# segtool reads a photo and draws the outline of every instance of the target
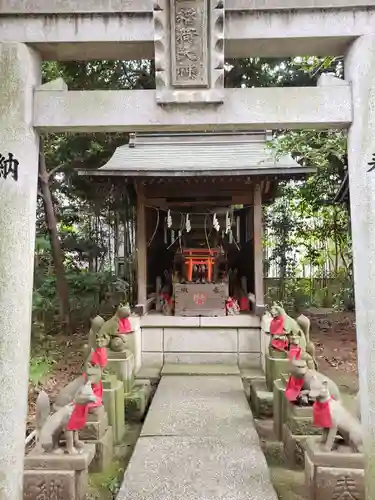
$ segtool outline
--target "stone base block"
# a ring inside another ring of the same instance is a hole
[[[266,358],[266,378],[267,390],[273,391],[273,385],[274,381],[280,379],[283,373],[289,373],[290,362],[287,358],[283,357],[278,358],[267,355]]]
[[[285,384],[282,379],[274,380],[273,397],[273,428],[275,437],[278,441],[282,441],[282,427],[286,420],[285,388]]]
[[[266,382],[255,380],[250,384],[250,402],[254,415],[258,418],[269,418],[273,416],[273,393],[267,390]]]
[[[139,371],[136,376],[136,381],[145,379],[149,380],[152,384],[158,384],[160,380],[161,376],[161,368],[163,367],[158,367],[146,366],[142,365],[140,370]]]
[[[104,407],[98,407],[97,410],[97,414],[89,414],[87,420],[85,427],[79,431],[79,436],[81,440],[86,441],[95,441],[101,439],[105,433],[108,427],[108,418],[106,413]]]
[[[89,468],[89,472],[102,472],[108,468],[112,461],[113,457],[113,433],[112,428],[113,427],[109,426],[103,437],[99,440],[89,444],[95,444],[96,449],[94,458],[91,463]]]
[[[241,376],[244,388],[248,401],[250,401],[251,393],[250,395],[251,389],[251,383],[255,381],[265,382],[265,376],[261,369],[258,370],[254,369],[255,370],[249,369],[242,369],[240,373],[241,373]]]
[[[284,397],[286,409],[286,419],[301,418],[310,419],[312,426],[313,418],[313,410],[312,406],[300,406],[292,403],[287,400],[284,393]]]
[[[282,431],[282,438],[285,457],[288,464],[291,469],[297,466],[301,467],[304,465],[305,445],[307,439],[312,436],[304,435],[299,435],[293,434],[288,424],[283,424]]]
[[[40,454],[34,451],[25,457],[24,484],[24,498],[28,500],[38,500],[42,498],[53,499],[85,500],[86,496],[88,475],[87,473],[89,466],[93,459],[95,452],[95,446],[91,445],[85,445],[83,452],[78,455]]]
[[[297,436],[302,435],[310,436],[321,435],[322,432],[320,428],[313,426],[312,419],[308,418],[293,418],[291,419],[287,419],[286,423],[290,430],[292,434]]]
[[[131,352],[126,350],[125,352],[117,353],[110,351],[108,355],[108,368],[112,373],[116,375],[117,379],[123,382],[124,388],[125,393],[130,392],[133,386],[134,382],[134,357]]]
[[[152,392],[151,384],[149,382],[140,384],[137,382],[134,386],[131,393],[125,395],[125,411],[128,421],[142,421],[146,413],[151,396]]]
[[[108,417],[109,424],[112,428],[114,443],[116,445],[120,444],[123,440],[125,436],[125,418],[124,395],[124,387],[123,382],[119,381],[114,375],[110,377],[106,377],[103,383],[103,401]]]
[[[365,462],[363,454],[354,453],[347,447],[341,446],[337,451],[329,452],[320,451],[319,441],[315,438],[309,437],[306,442],[305,461],[305,476],[306,486],[308,493],[308,500],[321,500],[346,499],[365,500],[364,463]]]
[[[30,470],[24,472],[24,500],[38,500],[41,498],[53,498],[77,500],[82,500],[86,497],[78,497],[76,493],[75,478],[76,475],[74,471],[50,471]]]

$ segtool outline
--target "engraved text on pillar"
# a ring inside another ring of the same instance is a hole
[[[178,87],[208,87],[208,66],[207,55],[208,51],[207,42],[207,20],[208,16],[207,7],[207,0],[176,0],[171,2],[171,42],[172,70],[172,85]]]

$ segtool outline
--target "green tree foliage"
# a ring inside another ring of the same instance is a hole
[[[77,175],[77,169],[98,168],[106,162],[118,146],[127,144],[128,134],[95,133],[91,134],[52,134],[43,138],[46,167],[49,174],[48,184],[55,213],[58,236],[61,243],[65,273],[69,289],[69,301],[73,319],[73,327],[101,309],[105,303],[115,303],[119,295],[125,294],[130,301],[135,290],[129,241],[127,246],[129,255],[125,266],[127,274],[124,280],[115,279],[113,257],[117,249],[109,249],[110,231],[115,231],[119,223],[124,223],[129,240],[134,229],[134,195],[120,179],[96,179]],[[317,173],[305,181],[281,184],[278,201],[266,214],[267,230],[276,237],[277,243],[272,249],[273,259],[278,261],[284,278],[293,275],[295,259],[292,254],[293,247],[302,242],[306,249],[306,260],[317,265],[323,257],[323,243],[328,239],[334,244],[329,253],[335,272],[339,272],[343,261],[350,268],[349,243],[347,231],[347,215],[341,207],[330,205],[343,173],[346,137],[342,132],[332,131],[327,132],[303,131],[299,132],[277,131],[273,147],[275,155],[292,154],[300,163],[317,167]],[[43,80],[48,81],[62,77],[71,90],[92,90],[151,89],[155,87],[153,62],[147,61],[90,61],[65,63],[45,62],[43,68]],[[226,87],[314,86],[321,71],[331,71],[341,75],[341,60],[329,58],[269,59],[250,58],[241,60],[228,60],[226,64]],[[58,325],[59,300],[56,294],[56,279],[49,232],[42,198],[38,198],[37,239],[35,257],[34,325],[46,324],[48,329]]]
[[[351,246],[348,214],[345,206],[333,202],[334,198],[344,177],[346,169],[346,134],[340,131],[310,131],[291,131],[279,134],[270,145],[277,158],[289,153],[302,165],[315,168],[316,172],[305,180],[280,184],[278,201],[266,211],[267,226],[269,238],[268,243],[275,242],[271,247],[269,266],[274,261],[280,266],[280,272],[282,279],[303,276],[303,268],[308,266],[313,276],[321,278],[339,278],[345,284],[351,280]],[[303,256],[293,253],[293,249],[299,249]],[[297,263],[301,264],[299,269]]]

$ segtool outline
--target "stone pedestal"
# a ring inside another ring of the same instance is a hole
[[[354,453],[347,447],[339,447],[337,451],[329,452],[324,452],[320,450],[318,439],[309,437],[306,441],[305,446],[305,476],[306,486],[308,493],[308,500],[342,500],[346,499],[365,500],[364,466],[365,462],[363,454]]]
[[[249,402],[250,402],[251,396],[251,384],[255,381],[261,382],[265,383],[265,377],[264,373],[260,370],[243,369],[245,370],[241,370],[241,376],[246,396]]]
[[[123,440],[125,436],[125,419],[124,396],[124,387],[123,382],[119,381],[115,376],[107,376],[103,381],[103,402],[108,418],[109,425],[112,427],[114,444],[119,445]]]
[[[266,382],[268,391],[273,391],[273,385],[274,381],[281,378],[282,374],[289,373],[290,365],[290,361],[285,357],[285,353],[276,351],[275,350],[272,356],[268,354],[266,357]]]
[[[113,456],[113,436],[112,427],[108,425],[108,418],[104,406],[97,408],[97,414],[88,414],[87,422],[84,428],[79,433],[79,438],[87,443],[95,445],[95,455],[90,465],[89,472],[103,472],[111,463]]]
[[[26,427],[30,336],[31,324],[35,234],[39,149],[39,139],[32,125],[34,88],[41,83],[40,56],[29,47],[20,43],[0,43],[0,156],[1,160],[0,175],[0,303],[0,336],[1,340],[0,359],[0,384],[1,400],[0,423],[1,435],[0,456],[1,500],[22,500],[23,463],[23,453]]]
[[[284,405],[283,416],[286,420],[282,427],[282,439],[284,447],[284,451],[287,461],[291,467],[304,464],[304,453],[306,440],[310,437],[321,433],[321,429],[314,426],[313,423],[313,412],[312,407],[302,407],[294,405],[287,400],[284,393],[283,399],[284,398],[282,405]]]
[[[135,366],[133,353],[129,349],[121,352],[115,352],[109,349],[108,350],[108,367],[110,371],[114,373],[119,381],[123,382],[125,394],[131,392],[134,382],[134,368]],[[129,341],[133,334],[128,334],[127,337],[129,337]]]
[[[262,418],[271,418],[273,415],[273,392],[269,391],[265,381],[257,380],[253,380],[250,385],[250,404],[255,417]]]
[[[88,473],[88,469],[95,455],[95,446],[90,444],[86,444],[82,452],[77,455],[42,454],[32,451],[25,457],[23,482],[24,486],[24,492],[23,499],[28,500],[54,499],[85,500],[87,487]]]
[[[136,422],[143,421],[145,415],[151,398],[152,390],[150,382],[145,380],[139,380],[141,381],[136,381],[130,394],[125,394],[125,409],[127,420]]]
[[[278,441],[282,441],[282,428],[286,420],[286,404],[285,391],[286,385],[284,379],[279,379],[274,381],[273,394],[273,428],[275,437]]]
[[[135,375],[138,373],[141,367],[142,358],[141,335],[141,318],[137,315],[133,314],[129,319],[131,324],[131,327],[134,333],[130,335],[132,335],[132,344],[130,345],[130,349],[133,353],[134,357],[134,371]]]

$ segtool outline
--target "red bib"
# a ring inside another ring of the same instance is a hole
[[[270,325],[270,332],[271,336],[277,335],[281,335],[285,334],[284,329],[284,317],[280,316],[272,319]],[[288,345],[288,341],[285,339],[272,339],[271,342],[271,346],[275,349],[280,351],[284,351],[287,349]]]
[[[286,388],[285,393],[285,395],[288,401],[292,402],[296,401],[301,391],[303,385],[304,379],[302,378],[300,379],[290,375]]]
[[[288,346],[288,342],[287,340],[279,339],[272,339],[271,344],[271,346],[275,349],[279,351],[284,351],[286,350]]]
[[[121,334],[127,334],[132,332],[130,321],[128,318],[120,318],[118,322],[118,332]]]
[[[97,365],[101,367],[102,368],[106,367],[107,363],[107,348],[105,347],[97,347],[91,356],[91,362],[93,365]]]
[[[161,295],[163,299],[167,304],[172,305],[173,301],[172,297],[168,294],[166,293],[162,293]]]
[[[89,409],[99,407],[103,405],[102,399],[103,397],[103,385],[101,380],[100,382],[96,384],[92,383],[92,389],[94,394],[96,398],[96,402],[94,403],[90,403],[87,405]]]
[[[329,406],[329,401],[323,402],[316,401],[313,405],[313,422],[316,427],[325,428],[332,428],[332,421]]]
[[[294,360],[292,359],[300,360],[301,356],[301,351],[302,351],[301,347],[293,345],[291,345],[288,355],[289,360]]]
[[[280,317],[272,318],[272,319],[270,323],[270,334],[273,335],[281,335],[285,333],[284,330],[284,326],[285,322],[283,316],[278,316]]]
[[[88,409],[88,405],[81,405],[75,404],[73,412],[68,423],[66,427],[66,430],[71,431],[77,431],[81,429],[85,426],[87,419]]]
[[[242,297],[239,302],[240,310],[243,311],[248,311],[250,307],[249,306],[249,301],[246,297]]]

